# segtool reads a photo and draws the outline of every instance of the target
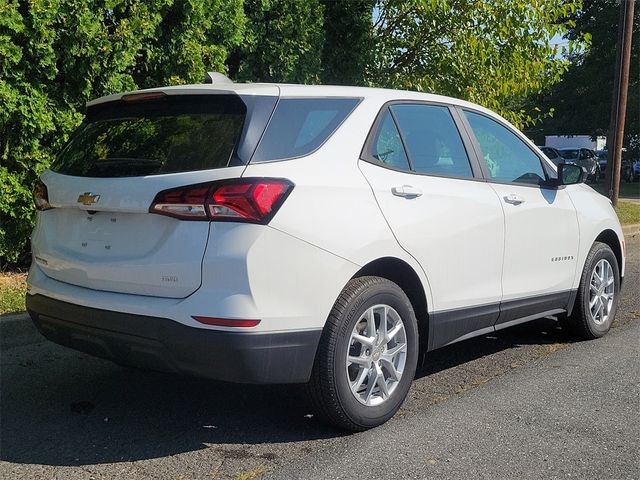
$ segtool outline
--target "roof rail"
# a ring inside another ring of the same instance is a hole
[[[204,80],[204,84],[220,84],[233,83],[233,81],[223,74],[218,72],[206,72]]]

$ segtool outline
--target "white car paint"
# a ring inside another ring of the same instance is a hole
[[[262,320],[252,331],[258,333],[322,329],[339,292],[361,268],[381,258],[395,258],[409,265],[420,281],[430,314],[576,289],[587,253],[597,236],[609,229],[623,242],[622,229],[608,201],[583,184],[550,191],[530,186],[497,184],[481,179],[463,180],[395,171],[359,159],[377,113],[389,101],[435,102],[471,109],[508,124],[505,120],[484,108],[456,99],[421,93],[351,87],[223,84],[172,87],[148,90],[173,95],[240,93],[247,95],[278,95],[282,98],[357,97],[363,100],[321,147],[305,157],[233,167],[145,177],[109,178],[72,177],[47,170],[41,177],[48,190],[52,210],[41,212],[32,238],[34,259],[29,276],[29,293],[97,309],[171,319],[179,324],[204,330],[237,331],[234,327],[203,325],[192,318],[198,316]],[[151,214],[148,209],[159,190],[196,183],[238,177],[285,177],[296,186],[268,225],[221,222],[191,222]],[[391,188],[405,185],[419,189],[423,195],[409,199],[391,195]],[[100,202],[89,207],[78,203],[78,197],[86,192],[100,195]],[[523,134],[518,134],[553,171],[555,167]],[[89,106],[120,99],[122,93],[92,101]],[[506,203],[503,198],[515,195],[525,202],[519,204]],[[92,221],[89,210],[106,213]],[[456,339],[467,338],[471,332],[465,332]],[[624,258],[619,269],[624,275]]]

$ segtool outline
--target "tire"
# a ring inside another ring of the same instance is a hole
[[[571,315],[561,320],[562,325],[569,328],[570,332],[582,339],[588,340],[602,337],[608,332],[615,317],[620,290],[620,282],[619,269],[616,257],[609,246],[600,242],[595,242],[587,256],[579,285],[574,308]],[[602,283],[608,284],[608,280],[612,280],[611,288],[598,285],[598,279],[593,275],[602,276],[606,280]],[[597,291],[607,296],[611,294],[611,300],[604,300]],[[594,300],[595,316],[590,305]],[[604,306],[601,312],[597,306],[601,304]],[[594,299],[599,296],[600,300]]]
[[[408,297],[395,283],[380,277],[367,276],[351,280],[342,291],[330,313],[319,344],[310,381],[307,385],[307,390],[316,413],[329,423],[341,429],[352,431],[363,431],[383,424],[395,414],[405,399],[414,377],[418,358],[418,331],[416,317]],[[382,329],[381,318],[391,333],[397,331],[387,345],[378,336]],[[351,337],[356,333],[369,340],[376,338],[375,343],[369,348]],[[393,368],[400,372],[398,382],[392,379],[389,361],[393,362]],[[348,362],[348,358],[355,358],[369,366]],[[361,385],[354,394],[350,386],[359,381]],[[374,321],[370,324],[367,319],[372,312]],[[374,324],[375,337],[368,328]],[[382,374],[376,380],[372,381],[373,376]],[[386,398],[382,383],[388,392]],[[399,321],[405,329],[398,327]],[[406,344],[403,352],[402,343]]]

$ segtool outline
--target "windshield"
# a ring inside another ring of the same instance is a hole
[[[85,120],[62,151],[52,166],[52,170],[69,175],[91,177],[119,177],[153,175],[218,168],[228,166],[242,129],[247,108],[239,97],[232,95],[190,95],[186,96],[168,96],[157,99],[133,102],[120,101],[100,104],[90,109]]]
[[[577,159],[579,155],[579,150],[577,149],[562,149],[564,150],[560,150],[560,154],[563,158],[568,159]]]
[[[541,149],[546,156],[550,159],[553,160],[557,158],[557,155],[553,148],[546,147],[541,147]]]

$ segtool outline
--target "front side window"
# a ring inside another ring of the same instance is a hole
[[[395,104],[391,109],[397,120],[406,145],[413,169],[416,173],[468,178],[473,177],[471,166],[463,142],[448,108],[444,106],[413,104]]]
[[[361,100],[356,98],[286,98],[279,101],[267,128],[251,161],[254,163],[299,157],[310,154],[323,144],[334,132],[353,110]]]
[[[481,114],[464,110],[464,113],[479,144],[491,179],[500,182],[533,184],[537,185],[546,180],[546,176],[539,157],[515,134],[499,123]]]

